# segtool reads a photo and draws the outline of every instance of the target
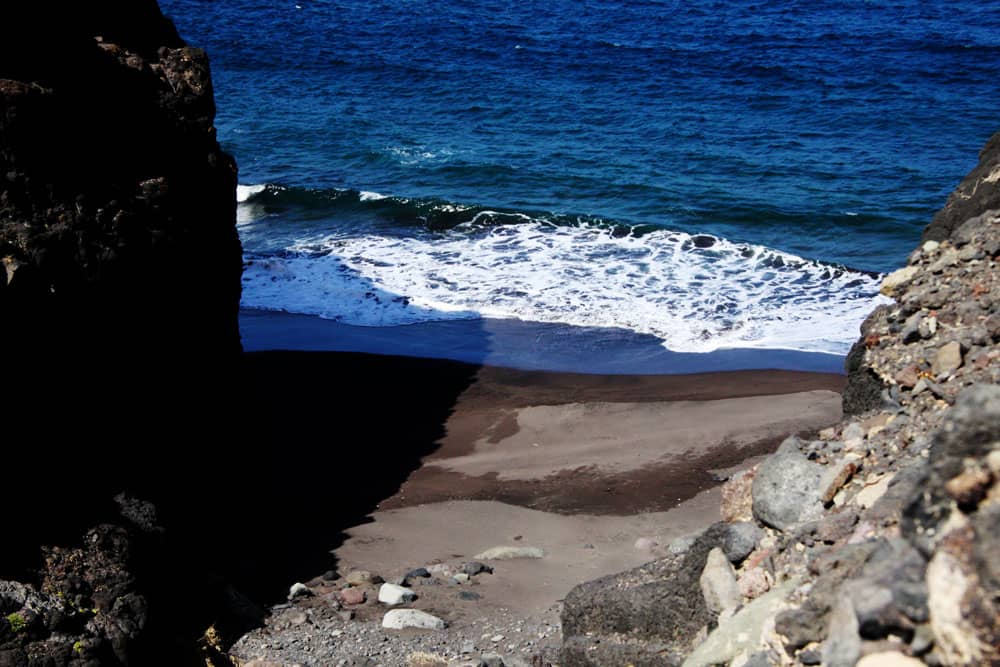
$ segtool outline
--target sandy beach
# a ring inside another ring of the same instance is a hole
[[[441,637],[408,633],[406,641],[392,640],[401,665],[407,652],[441,641],[454,649],[485,634],[536,638],[504,651],[527,654],[558,645],[560,600],[578,583],[633,567],[663,554],[673,540],[698,531],[718,520],[718,483],[769,452],[789,433],[809,434],[840,419],[841,375],[780,370],[742,371],[679,375],[608,375],[519,370],[439,360],[337,352],[261,352],[248,354],[248,369],[257,394],[270,396],[264,415],[285,456],[310,441],[310,457],[336,461],[334,474],[319,482],[322,465],[308,476],[316,481],[295,487],[298,503],[323,504],[325,520],[287,529],[296,550],[268,572],[284,571],[286,580],[273,579],[275,593],[297,580],[315,587],[317,595],[304,605],[323,617],[325,595],[335,595],[348,573],[363,569],[390,582],[421,566],[436,572],[430,579],[412,581],[418,600],[406,606],[436,614],[450,625]],[[376,602],[377,586],[368,586],[366,603],[351,608],[354,621],[328,620],[344,633],[329,659],[370,644],[369,632],[389,633],[378,625],[386,608]],[[476,577],[458,590],[445,577],[485,550],[500,546],[541,548],[544,557],[489,562],[496,573]],[[285,612],[279,612],[265,629],[245,636],[235,650],[246,657],[268,657],[266,643],[281,635]],[[329,439],[329,424],[355,423],[351,436]],[[310,661],[329,649],[311,647]],[[331,444],[318,455],[315,443]]]
[[[516,575],[493,587],[493,602],[525,613],[550,607],[576,583],[639,564],[674,539],[718,520],[717,482],[773,449],[787,434],[814,431],[840,419],[840,376],[780,371],[752,371],[680,376],[610,376],[535,372],[483,367],[455,403],[438,445],[362,525],[347,528],[348,539],[336,551],[342,573],[357,568],[396,576],[414,568],[472,556],[493,546],[533,544],[548,554],[538,562],[512,562]],[[652,548],[634,548],[643,537]]]

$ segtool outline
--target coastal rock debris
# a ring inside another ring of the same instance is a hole
[[[729,522],[752,521],[761,532],[745,561],[724,558],[725,532],[719,523],[695,537],[690,547],[628,572],[579,585],[565,598],[562,665],[576,667],[629,662],[635,665],[820,664],[836,667],[933,664],[963,666],[1000,665],[1000,422],[1000,188],[994,174],[1000,173],[1000,132],[981,153],[979,166],[968,175],[924,233],[924,244],[910,256],[909,265],[885,278],[883,289],[896,303],[878,307],[861,326],[861,337],[848,356],[844,412],[857,418],[826,430],[808,444],[792,437],[749,473],[729,479],[722,487],[722,517]],[[705,598],[691,596],[690,581],[699,575]],[[735,613],[714,614],[735,603],[742,598]]]

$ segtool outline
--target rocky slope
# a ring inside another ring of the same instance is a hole
[[[191,656],[222,588],[187,570],[192,560],[176,558],[187,550],[165,537],[144,504],[117,493],[130,488],[146,500],[177,494],[178,480],[184,479],[186,503],[169,507],[174,526],[199,526],[190,509],[205,506],[218,475],[210,448],[234,433],[232,416],[220,408],[220,398],[231,392],[240,345],[237,319],[242,257],[235,226],[236,164],[219,147],[213,126],[215,110],[207,56],[186,45],[153,0],[104,0],[93,3],[19,3],[3,13],[0,64],[0,337],[5,375],[2,480],[6,505],[0,525],[0,577],[17,581],[0,581],[0,665],[184,664],[181,656]],[[67,546],[47,551],[43,562],[39,544]]]
[[[989,141],[978,164],[951,197],[903,268],[887,277],[882,288],[896,303],[876,309],[862,326],[862,337],[849,356],[845,413],[854,415],[810,442],[791,437],[767,460],[724,484],[721,521],[687,544],[677,544],[671,556],[634,570],[580,585],[566,599],[562,618],[564,641],[560,663],[565,667],[612,665],[830,665],[1000,665],[1000,399],[1000,209],[996,185],[1000,175],[1000,133]]]

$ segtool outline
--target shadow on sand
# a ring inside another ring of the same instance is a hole
[[[126,320],[103,323],[99,335],[72,337],[86,329],[83,311],[25,333],[8,345],[0,452],[3,507],[0,516],[0,579],[38,580],[43,545],[78,546],[86,530],[101,523],[122,522],[114,496],[123,491],[154,504],[165,538],[146,574],[159,594],[174,599],[191,596],[180,605],[189,610],[200,586],[230,584],[259,603],[272,603],[285,598],[290,585],[337,568],[331,551],[343,541],[345,528],[363,523],[383,498],[391,496],[437,445],[458,397],[475,379],[479,364],[350,353],[269,351],[246,353],[227,361],[190,347],[159,351]],[[134,338],[111,340],[105,334],[118,324]],[[488,334],[481,331],[474,347],[488,350]]]
[[[363,523],[381,501],[395,493],[424,457],[435,449],[458,397],[474,381],[478,366],[457,362],[348,353],[275,351],[245,354],[245,370],[252,395],[245,395],[243,423],[251,427],[247,442],[255,442],[253,456],[236,457],[234,480],[257,480],[254,486],[233,494],[225,514],[242,523],[247,545],[236,550],[230,574],[238,587],[254,595],[272,598],[285,594],[290,583],[321,574],[337,566],[330,551],[342,543],[345,528]]]

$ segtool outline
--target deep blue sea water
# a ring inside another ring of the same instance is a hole
[[[240,162],[240,231],[247,257],[243,305],[320,316],[345,324],[384,327],[482,317],[585,327],[612,327],[656,340],[677,353],[767,347],[843,354],[857,335],[857,325],[875,303],[879,274],[900,266],[946,195],[975,163],[978,149],[1000,125],[995,96],[1000,63],[1000,4],[966,1],[719,2],[551,0],[545,2],[365,0],[160,0],[186,40],[208,50],[213,66],[220,141]]]

